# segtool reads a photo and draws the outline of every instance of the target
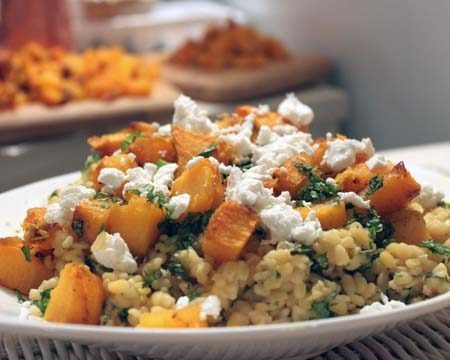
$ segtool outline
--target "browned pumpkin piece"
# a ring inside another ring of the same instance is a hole
[[[93,136],[88,138],[87,142],[91,147],[93,151],[97,151],[103,156],[108,155],[112,155],[116,150],[120,149],[121,145],[126,138],[130,135],[131,131],[127,130],[123,130],[118,132],[110,134],[99,136]]]
[[[178,310],[168,309],[160,309],[150,312],[143,313],[140,318],[140,327],[151,328],[192,328],[207,327],[208,325],[207,321],[200,318],[200,305],[192,305]]]
[[[321,167],[322,161],[328,147],[328,146],[327,142],[325,138],[319,138],[315,140],[315,145],[317,145],[317,148],[314,153],[312,160],[313,165],[316,167]]]
[[[385,215],[399,210],[407,206],[410,201],[420,193],[421,186],[418,184],[405,167],[403,162],[399,162],[390,172],[382,176],[383,186],[367,198],[371,201],[371,204],[380,215]]]
[[[85,241],[89,243],[93,243],[102,227],[102,226],[106,226],[109,216],[111,203],[106,201],[96,200],[84,200],[76,206],[73,218],[73,225],[77,222],[81,222],[82,234],[79,240]]]
[[[44,315],[45,320],[52,322],[95,325],[99,324],[103,305],[105,298],[104,290],[101,278],[90,272],[89,268],[83,264],[70,263],[65,265],[61,272],[57,286],[51,291],[48,305]]]
[[[136,139],[128,148],[128,151],[135,154],[137,163],[142,166],[146,163],[156,163],[160,159],[170,162],[176,162],[176,154],[175,149],[170,139],[166,137],[162,137],[154,134],[144,134]]]
[[[35,256],[31,250],[29,260],[28,262],[22,249],[25,244],[19,237],[10,237],[6,238],[0,239],[0,285],[4,286],[12,290],[16,289],[25,294],[29,293],[30,289],[37,288],[43,281],[52,277],[53,271],[47,268],[40,259]]]
[[[422,213],[416,210],[405,208],[388,215],[388,219],[391,223],[395,231],[392,237],[398,242],[403,242],[412,245],[419,245],[421,242],[430,238],[423,215]]]
[[[157,239],[159,235],[158,224],[166,218],[164,212],[155,204],[148,202],[147,199],[137,196],[132,196],[126,205],[113,204],[111,208],[106,226],[106,230],[110,233],[120,233],[127,244],[131,252],[135,256],[142,257],[146,255],[150,247]]]
[[[27,210],[27,214],[23,222],[22,227],[24,231],[24,239],[25,243],[33,247],[37,252],[48,253],[53,250],[54,232],[60,227],[56,224],[52,225],[46,223],[44,219],[46,212],[46,208],[37,207],[35,208],[31,208]]]
[[[219,126],[222,129],[241,124],[243,120],[243,118],[229,114],[222,114],[215,120],[215,124]]]
[[[202,159],[194,164],[192,167],[185,169],[181,175],[173,182],[171,190],[172,195],[188,194],[190,195],[189,212],[205,212],[213,208],[218,207],[223,200],[224,196],[224,186],[222,185],[221,176],[216,166],[211,163],[208,159]]]
[[[214,212],[205,231],[202,246],[203,251],[206,256],[212,258],[215,262],[220,263],[237,260],[253,233],[259,221],[259,217],[256,213],[244,206],[234,202],[226,201]]]
[[[276,187],[276,193],[280,193],[287,190],[294,199],[296,197],[300,189],[306,185],[308,181],[308,176],[297,168],[295,164],[312,165],[312,160],[311,156],[303,152],[297,155],[296,155],[283,164],[282,168],[277,169],[274,174],[274,178],[278,180]]]
[[[342,227],[346,221],[346,210],[344,202],[331,202],[327,203],[315,204],[311,207],[316,213],[317,218],[319,221],[323,229],[326,230]],[[306,207],[302,207],[295,209],[299,212],[303,219],[306,218],[311,210]]]
[[[97,181],[97,180],[100,173],[101,169],[106,168],[115,168],[120,170],[125,173],[128,169],[137,167],[139,165],[135,161],[130,158],[127,154],[121,154],[123,153],[115,155],[103,157],[97,164],[91,174],[91,180],[93,181],[95,189],[99,190],[104,186]],[[120,194],[121,190],[119,188],[116,194]]]
[[[367,166],[366,164],[362,163],[361,164],[357,164],[344,170],[344,171],[337,175],[335,179],[339,187],[342,191],[359,193],[360,192],[368,187],[370,181],[375,175]]]
[[[150,123],[138,121],[136,121],[130,123],[130,130],[134,132],[135,131],[139,131],[143,133],[154,133],[156,130],[157,132],[157,127],[154,125]]]

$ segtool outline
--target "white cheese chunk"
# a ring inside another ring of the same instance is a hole
[[[359,208],[369,209],[370,207],[370,200],[365,200],[355,193],[353,192],[338,192],[338,197],[347,204],[351,204]]]
[[[167,208],[169,210],[170,218],[173,219],[177,219],[188,210],[189,205],[190,201],[190,195],[188,194],[180,194],[182,195],[177,195],[170,198]]]
[[[382,293],[381,294],[381,298],[382,302],[375,302],[369,305],[364,306],[360,311],[360,314],[366,314],[377,313],[394,310],[406,307],[406,304],[400,301],[393,300],[389,300],[387,296]]]
[[[107,193],[112,193],[121,186],[121,184],[125,181],[126,175],[120,170],[116,168],[104,168],[100,170],[100,172],[97,181],[105,185],[102,190]]]
[[[92,199],[96,193],[94,189],[87,188],[81,185],[71,185],[62,189],[59,194],[59,202],[48,205],[44,219],[49,224],[57,223],[62,226],[66,226],[67,227],[71,225],[75,208],[82,200],[88,199]]]
[[[389,165],[389,161],[385,159],[385,158],[383,155],[379,154],[374,154],[370,159],[366,161],[366,164],[370,170],[373,170],[382,169]]]
[[[99,234],[94,242],[91,246],[91,251],[95,260],[102,265],[115,271],[124,272],[131,274],[137,272],[138,267],[136,262],[131,254],[127,245],[119,233],[110,234],[104,231]]]
[[[230,133],[222,134],[219,138],[229,143],[233,148],[238,160],[242,161],[249,157],[253,151],[254,145],[251,140],[251,137],[253,133],[253,126],[255,115],[251,113],[252,114],[247,115],[242,124],[236,127],[236,133]]]
[[[176,303],[175,305],[175,309],[180,310],[178,309],[182,309],[188,306],[190,302],[189,297],[187,296],[182,296],[178,298]]]
[[[164,137],[168,137],[171,136],[172,127],[171,124],[165,124],[167,125],[159,126],[157,133],[156,131],[156,134]]]
[[[197,132],[205,134],[208,134],[219,131],[217,125],[212,122],[207,116],[207,112],[199,108],[199,106],[190,98],[181,94],[176,100],[174,104],[175,109],[173,117],[173,124],[184,128],[190,131]]]
[[[436,207],[440,201],[444,200],[444,193],[438,190],[433,186],[432,185],[426,184],[421,187],[421,191],[419,195],[419,196],[416,197],[415,201],[419,203],[424,209],[430,209]]]
[[[327,165],[332,171],[339,172],[352,165],[355,163],[357,153],[365,153],[369,157],[373,156],[374,150],[371,140],[369,138],[365,138],[359,141],[351,139],[341,140],[335,140],[328,143],[328,147],[323,159],[323,164]]]
[[[282,117],[287,119],[291,122],[296,126],[303,126],[308,125],[313,121],[314,114],[311,108],[298,100],[298,98],[292,93],[286,95],[286,97],[280,104],[278,108],[278,112]]]
[[[270,112],[270,108],[269,105],[265,104],[260,104],[255,110],[254,108],[254,113],[258,115],[265,115],[269,113]]]
[[[162,187],[164,186],[170,188],[174,179],[175,173],[179,165],[175,163],[171,163],[160,167],[156,172],[153,178],[153,183],[154,183],[156,187]]]
[[[220,300],[217,296],[213,295],[210,295],[206,297],[206,299],[201,303],[200,308],[200,319],[205,320],[209,317],[213,317],[211,318],[217,319],[220,315],[221,309],[222,311]]]

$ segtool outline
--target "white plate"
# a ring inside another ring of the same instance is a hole
[[[417,304],[409,305],[405,308],[378,314],[355,315],[319,320],[292,323],[245,327],[178,330],[151,330],[42,323],[18,319],[21,308],[12,292],[0,289],[0,334],[10,334],[43,338],[50,338],[70,342],[76,342],[96,347],[105,347],[111,350],[123,351],[165,359],[268,359],[297,357],[304,357],[323,352],[334,347],[390,329],[404,322],[449,306],[450,302],[450,292]],[[28,207],[43,204],[46,197],[56,188],[78,178],[78,172],[34,183],[0,195],[0,213],[2,236],[13,231],[14,227],[18,226]],[[409,164],[409,168],[421,183],[433,183],[450,197],[450,180],[440,175]]]

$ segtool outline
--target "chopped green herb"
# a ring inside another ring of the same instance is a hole
[[[325,181],[319,176],[316,174],[317,170],[312,166],[306,165],[299,163],[294,163],[294,166],[301,172],[305,173],[309,179],[309,183],[298,192],[297,200],[301,200],[309,202],[314,202],[323,201],[329,198],[337,196],[337,190],[334,185]]]
[[[312,253],[312,249],[310,246],[302,244],[295,244],[293,248],[291,249],[290,254],[293,255],[305,255],[310,254]]]
[[[72,223],[72,228],[76,234],[80,237],[84,235],[83,234],[84,222],[81,220],[74,220]]]
[[[136,131],[125,138],[120,147],[121,151],[123,152],[127,150],[130,145],[138,138],[142,136],[142,132],[140,131]]]
[[[448,203],[444,201],[440,201],[438,204],[439,207],[442,207],[446,209],[450,209],[450,203]]]
[[[236,164],[236,166],[240,168],[242,171],[247,170],[253,167],[254,165],[254,163],[249,159],[245,160],[244,160]]]
[[[58,190],[54,190],[49,196],[49,200],[50,199],[58,195]]]
[[[103,223],[102,226],[101,224],[98,230],[98,234],[102,233],[102,232],[106,231],[105,226]]]
[[[369,189],[366,194],[366,196],[369,196],[376,192],[379,189],[383,187],[383,181],[380,177],[376,176],[375,176],[370,180],[369,185]]]
[[[312,258],[311,271],[316,273],[321,274],[323,270],[327,269],[329,265],[328,260],[326,253],[323,254],[313,259]]]
[[[182,264],[176,261],[172,261],[167,264],[167,269],[171,274],[174,277],[182,279],[187,277],[187,271]]]
[[[422,242],[419,246],[423,248],[425,248],[436,254],[446,256],[450,256],[450,247],[447,246],[443,244],[437,243],[433,240],[429,239],[431,240],[422,241]]]
[[[312,306],[316,316],[316,318],[321,319],[328,318],[334,315],[333,314],[330,310],[329,307],[331,301],[335,298],[336,294],[333,293],[323,300],[321,301],[315,302]]]
[[[119,197],[112,195],[114,194],[110,194],[100,191],[99,191],[94,195],[94,199],[97,200],[110,200],[117,203],[123,203],[123,199],[122,199]]]
[[[188,295],[189,301],[192,301],[197,298],[200,297],[200,294],[198,290],[195,290]]]
[[[25,300],[25,299],[23,295],[20,291],[16,289],[15,292],[17,299],[17,300],[19,303],[23,303]]]
[[[149,202],[157,205],[161,208],[165,208],[165,207],[168,203],[168,201],[166,195],[161,191],[155,191],[155,187],[151,184],[147,184],[141,189],[143,190],[135,189],[131,189],[127,191],[131,193],[139,196],[143,193],[146,193],[146,197]]]
[[[128,320],[128,313],[129,309],[127,308],[123,308],[118,312],[118,316],[120,320],[120,321],[125,322],[129,321]]]
[[[113,272],[113,270],[98,263],[90,256],[86,256],[84,259],[84,263],[88,266],[91,272],[98,275],[103,275],[101,274],[105,273]]]
[[[202,156],[202,157],[206,158],[210,157],[215,150],[216,150],[217,146],[215,143],[212,143],[207,149],[199,153],[198,156]]]
[[[85,171],[89,169],[91,166],[92,165],[100,161],[101,157],[100,153],[96,152],[93,152],[87,156],[84,166],[83,170]]]
[[[24,256],[26,261],[29,262],[31,262],[31,254],[30,247],[26,245],[25,245],[21,247],[21,250]]]
[[[162,276],[162,272],[159,270],[147,275],[145,275],[144,280],[144,287],[146,287],[151,288],[154,281],[158,279]]]
[[[158,159],[156,163],[156,165],[158,169],[168,164],[168,162],[162,159]]]
[[[40,300],[35,303],[35,304],[40,310],[42,314],[45,314],[48,304],[50,300],[51,294],[51,289],[48,289],[40,292],[41,298]]]

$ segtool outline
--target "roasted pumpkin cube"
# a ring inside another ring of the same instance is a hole
[[[48,305],[44,315],[45,320],[52,322],[95,325],[99,324],[105,298],[105,294],[101,278],[90,272],[89,268],[84,264],[72,263],[67,263],[61,272],[57,286],[51,291]]]
[[[44,219],[46,212],[46,208],[37,207],[35,208],[31,208],[27,210],[27,214],[23,222],[22,227],[24,231],[24,240],[26,244],[32,246],[36,252],[47,253],[51,252],[54,247],[54,234],[56,230],[60,228],[60,226],[56,224],[51,225],[46,223]]]
[[[99,190],[104,186],[98,182],[98,178],[100,171],[104,168],[115,168],[120,170],[125,173],[128,169],[137,167],[139,165],[135,161],[126,154],[120,154],[109,156],[103,157],[97,164],[91,174],[91,180],[93,181],[95,189]]]
[[[368,197],[371,202],[371,204],[380,215],[385,215],[399,210],[406,207],[410,201],[420,193],[421,187],[411,175],[405,167],[403,162],[399,162],[391,171],[381,176],[384,185]]]
[[[159,236],[158,224],[166,218],[163,210],[156,205],[147,201],[147,199],[137,196],[132,196],[127,205],[114,204],[111,208],[106,226],[106,230],[110,233],[120,233],[127,244],[131,252],[135,256],[144,257],[147,253],[151,245],[153,245]]]
[[[75,230],[75,233],[80,236],[80,240],[90,243],[94,242],[101,228],[107,224],[112,203],[106,201],[96,200],[84,200],[76,206],[73,218],[72,226]]]
[[[41,260],[35,256],[33,249],[27,248],[22,248],[26,245],[20,238],[16,237],[0,238],[0,285],[4,286],[12,290],[16,289],[25,294],[29,293],[30,289],[37,288],[43,281],[52,277],[53,271],[45,266]]]
[[[196,306],[189,306],[185,308],[177,310],[171,309],[161,309],[141,314],[139,327],[150,328],[191,328],[208,327],[206,320],[200,320],[200,308],[197,304]]]
[[[202,246],[204,254],[218,263],[237,260],[253,233],[259,221],[259,217],[255,212],[240,204],[230,201],[226,201],[215,211],[211,218],[205,231]]]
[[[299,171],[295,164],[312,165],[312,160],[311,156],[303,152],[299,154],[294,156],[286,162],[284,163],[282,167],[277,169],[274,174],[274,178],[278,180],[275,189],[278,194],[284,191],[288,191],[293,198],[296,197],[300,189],[306,185],[308,181],[308,175],[303,172]]]
[[[150,134],[155,132],[157,131],[157,127],[151,123],[139,121],[133,121],[135,122],[131,122],[130,125],[129,130],[131,130],[131,132],[138,131],[139,131],[142,133]]]
[[[192,167],[185,169],[181,175],[173,182],[171,191],[172,195],[188,194],[190,195],[189,212],[205,212],[220,205],[222,203],[224,196],[224,187],[222,183],[221,176],[216,166],[211,163],[208,159],[202,159],[194,164]]]
[[[123,130],[118,132],[110,134],[99,136],[95,136],[89,137],[87,141],[93,151],[99,152],[102,156],[111,155],[117,150],[120,149],[121,145],[130,134],[132,132],[128,130]]]
[[[136,139],[129,147],[128,150],[136,155],[136,160],[138,164],[142,166],[146,163],[156,163],[160,159],[170,162],[176,162],[176,154],[175,149],[170,139],[168,138],[152,134],[144,134]]]
[[[403,242],[412,245],[418,245],[422,242],[430,238],[423,215],[422,213],[416,210],[407,208],[388,214],[388,219],[391,223],[394,229],[394,234],[391,236],[398,242]]]
[[[327,230],[335,228],[339,228],[343,226],[347,220],[345,202],[331,202],[327,203],[314,204],[311,208],[304,207],[298,208],[297,207],[297,211],[301,214],[302,218],[306,218],[311,210],[311,209],[315,211],[317,217],[323,229]]]

